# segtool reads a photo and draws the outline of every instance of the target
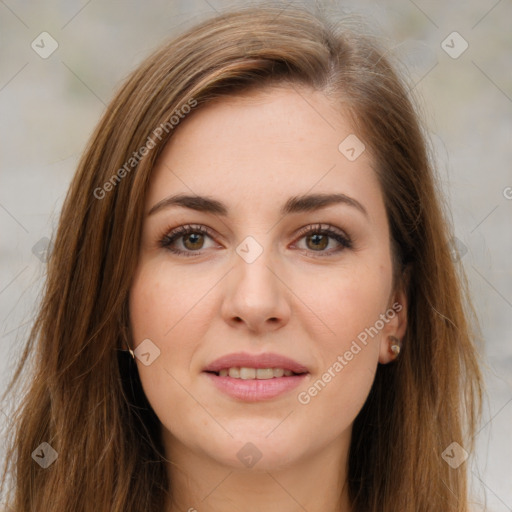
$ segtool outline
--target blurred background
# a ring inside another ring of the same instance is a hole
[[[454,258],[466,271],[485,340],[481,353],[488,393],[476,450],[469,462],[477,510],[512,511],[512,228],[512,2],[508,0],[451,1],[433,0],[347,1],[302,1],[326,9],[333,20],[349,11],[363,15],[372,32],[382,37],[392,57],[403,64],[432,142],[439,180],[452,215]],[[1,231],[0,262],[0,392],[4,391],[31,326],[44,282],[45,259],[65,194],[89,136],[120,83],[139,62],[166,39],[225,9],[259,2],[231,2],[219,0],[172,0],[147,2],[104,0],[35,1],[0,0],[0,225]],[[8,431],[11,402],[2,403],[0,411],[1,430]],[[278,2],[284,7],[296,2]],[[0,443],[0,457],[5,445]]]

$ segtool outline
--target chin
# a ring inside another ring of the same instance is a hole
[[[306,435],[293,435],[288,428],[279,433],[279,422],[256,422],[252,421],[250,425],[238,425],[238,434],[227,427],[234,437],[225,438],[221,446],[214,453],[210,452],[210,456],[225,465],[236,470],[265,471],[274,471],[286,468],[296,460],[306,448],[303,441]],[[211,445],[207,448],[211,451]]]

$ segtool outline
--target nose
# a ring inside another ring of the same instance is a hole
[[[277,265],[272,265],[270,250],[266,250],[254,261],[249,263],[237,254],[234,254],[235,268],[229,273],[225,283],[226,291],[221,309],[221,313],[225,321],[233,327],[240,329],[247,329],[253,333],[264,334],[279,329],[288,323],[290,316],[290,306],[288,298],[290,293],[282,276],[275,269]]]

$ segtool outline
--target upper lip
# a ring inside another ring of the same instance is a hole
[[[225,355],[215,360],[206,366],[203,371],[208,372],[219,372],[220,370],[234,367],[263,368],[281,368],[285,370],[289,370],[295,373],[304,373],[308,372],[307,367],[285,356],[273,353],[252,354],[240,352]]]

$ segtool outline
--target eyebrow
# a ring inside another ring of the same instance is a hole
[[[317,194],[303,195],[290,197],[282,207],[280,213],[281,216],[297,213],[315,211],[336,204],[344,204],[355,208],[368,217],[367,210],[360,202],[353,198],[344,194],[338,193],[331,194]],[[148,216],[167,208],[178,206],[202,212],[215,214],[224,217],[229,216],[229,209],[225,204],[211,197],[192,195],[179,194],[164,198],[153,206],[149,211]]]

